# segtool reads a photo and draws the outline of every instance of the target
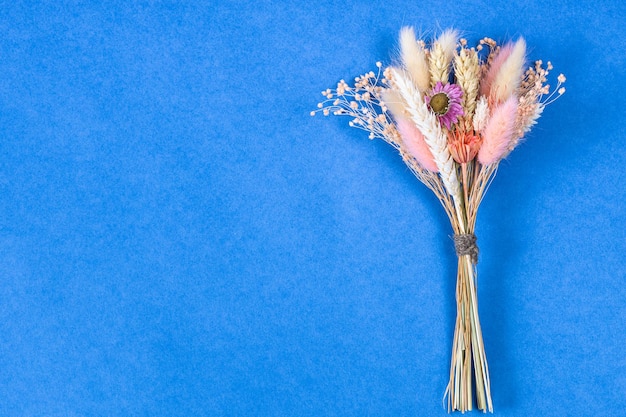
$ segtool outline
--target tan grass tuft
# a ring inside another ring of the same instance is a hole
[[[520,38],[514,45],[509,57],[503,63],[494,79],[490,89],[490,102],[497,104],[503,102],[513,95],[520,86],[523,78],[526,59],[526,44],[523,38]]]
[[[404,68],[410,75],[415,85],[421,93],[428,90],[430,86],[430,76],[427,58],[424,47],[416,39],[413,27],[403,27],[400,33],[400,42],[401,58]]]

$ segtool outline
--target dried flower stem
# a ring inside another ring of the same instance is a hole
[[[476,269],[468,255],[458,257],[456,297],[457,309],[457,317],[455,323],[450,371],[450,379],[446,392],[448,411],[468,411],[473,409],[473,399],[475,395],[477,408],[483,411],[493,411],[490,380],[478,312],[476,281]],[[461,164],[461,178],[463,183],[464,215],[460,217],[450,213],[449,217],[455,234],[473,234],[476,221],[477,210],[491,179],[495,173],[496,166],[478,166],[473,162]]]

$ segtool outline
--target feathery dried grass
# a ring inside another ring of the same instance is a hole
[[[526,44],[522,37],[514,45],[510,54],[502,64],[497,73],[490,88],[489,97],[492,102],[496,104],[500,103],[506,100],[517,91],[521,84],[525,66]]]
[[[411,120],[403,118],[398,118],[396,121],[397,129],[402,138],[402,143],[409,152],[418,162],[421,166],[430,171],[435,172],[439,171],[438,167],[430,150],[422,134],[417,127],[413,124]]]
[[[382,100],[382,104],[387,107],[396,120],[399,118],[406,118],[410,117],[406,109],[406,105],[398,92],[394,90],[390,89],[385,89],[381,94]]]
[[[480,94],[489,98],[492,85],[496,78],[502,66],[510,55],[513,49],[513,43],[510,42],[496,50],[496,46],[491,49],[487,63],[483,67],[488,68],[481,81]]]
[[[504,102],[495,108],[490,118],[485,127],[484,134],[484,139],[477,156],[479,162],[484,165],[490,165],[499,162],[507,150],[515,132],[515,123],[518,106],[518,96],[512,95]]]
[[[420,165],[427,170],[433,172],[438,172],[438,168],[434,161],[433,155],[427,145],[422,134],[412,122],[410,116],[406,110],[406,104],[398,92],[390,89],[385,89],[381,94],[383,100],[382,104],[391,112],[396,123],[397,130],[402,140],[402,146],[411,156],[415,158]]]
[[[489,111],[488,102],[485,96],[480,96],[477,102],[473,119],[472,123],[474,131],[482,133],[486,125],[489,115]]]
[[[430,88],[430,74],[425,50],[422,44],[416,40],[414,29],[411,27],[403,27],[400,33],[400,46],[401,58],[404,68],[410,75],[413,82],[420,92],[424,92]]]

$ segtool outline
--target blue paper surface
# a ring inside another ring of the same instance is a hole
[[[0,416],[443,416],[442,399],[448,377],[455,313],[455,258],[448,221],[431,192],[415,179],[392,148],[347,125],[348,119],[309,117],[325,89],[373,69],[379,60],[389,65],[397,54],[396,36],[402,25],[413,25],[426,36],[446,27],[459,27],[471,44],[486,36],[503,41],[523,35],[529,46],[531,59],[549,60],[568,77],[566,94],[546,110],[538,125],[502,166],[480,209],[477,231],[481,252],[478,274],[479,307],[491,377],[496,416],[626,415],[626,143],[624,78],[626,7],[622,1],[424,2],[390,0],[385,2],[176,2],[13,2],[3,4],[0,14],[0,391]]]

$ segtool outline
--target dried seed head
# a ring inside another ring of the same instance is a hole
[[[434,113],[441,115],[445,114],[447,112],[449,105],[449,101],[448,96],[444,93],[438,93],[431,97],[430,106]]]

